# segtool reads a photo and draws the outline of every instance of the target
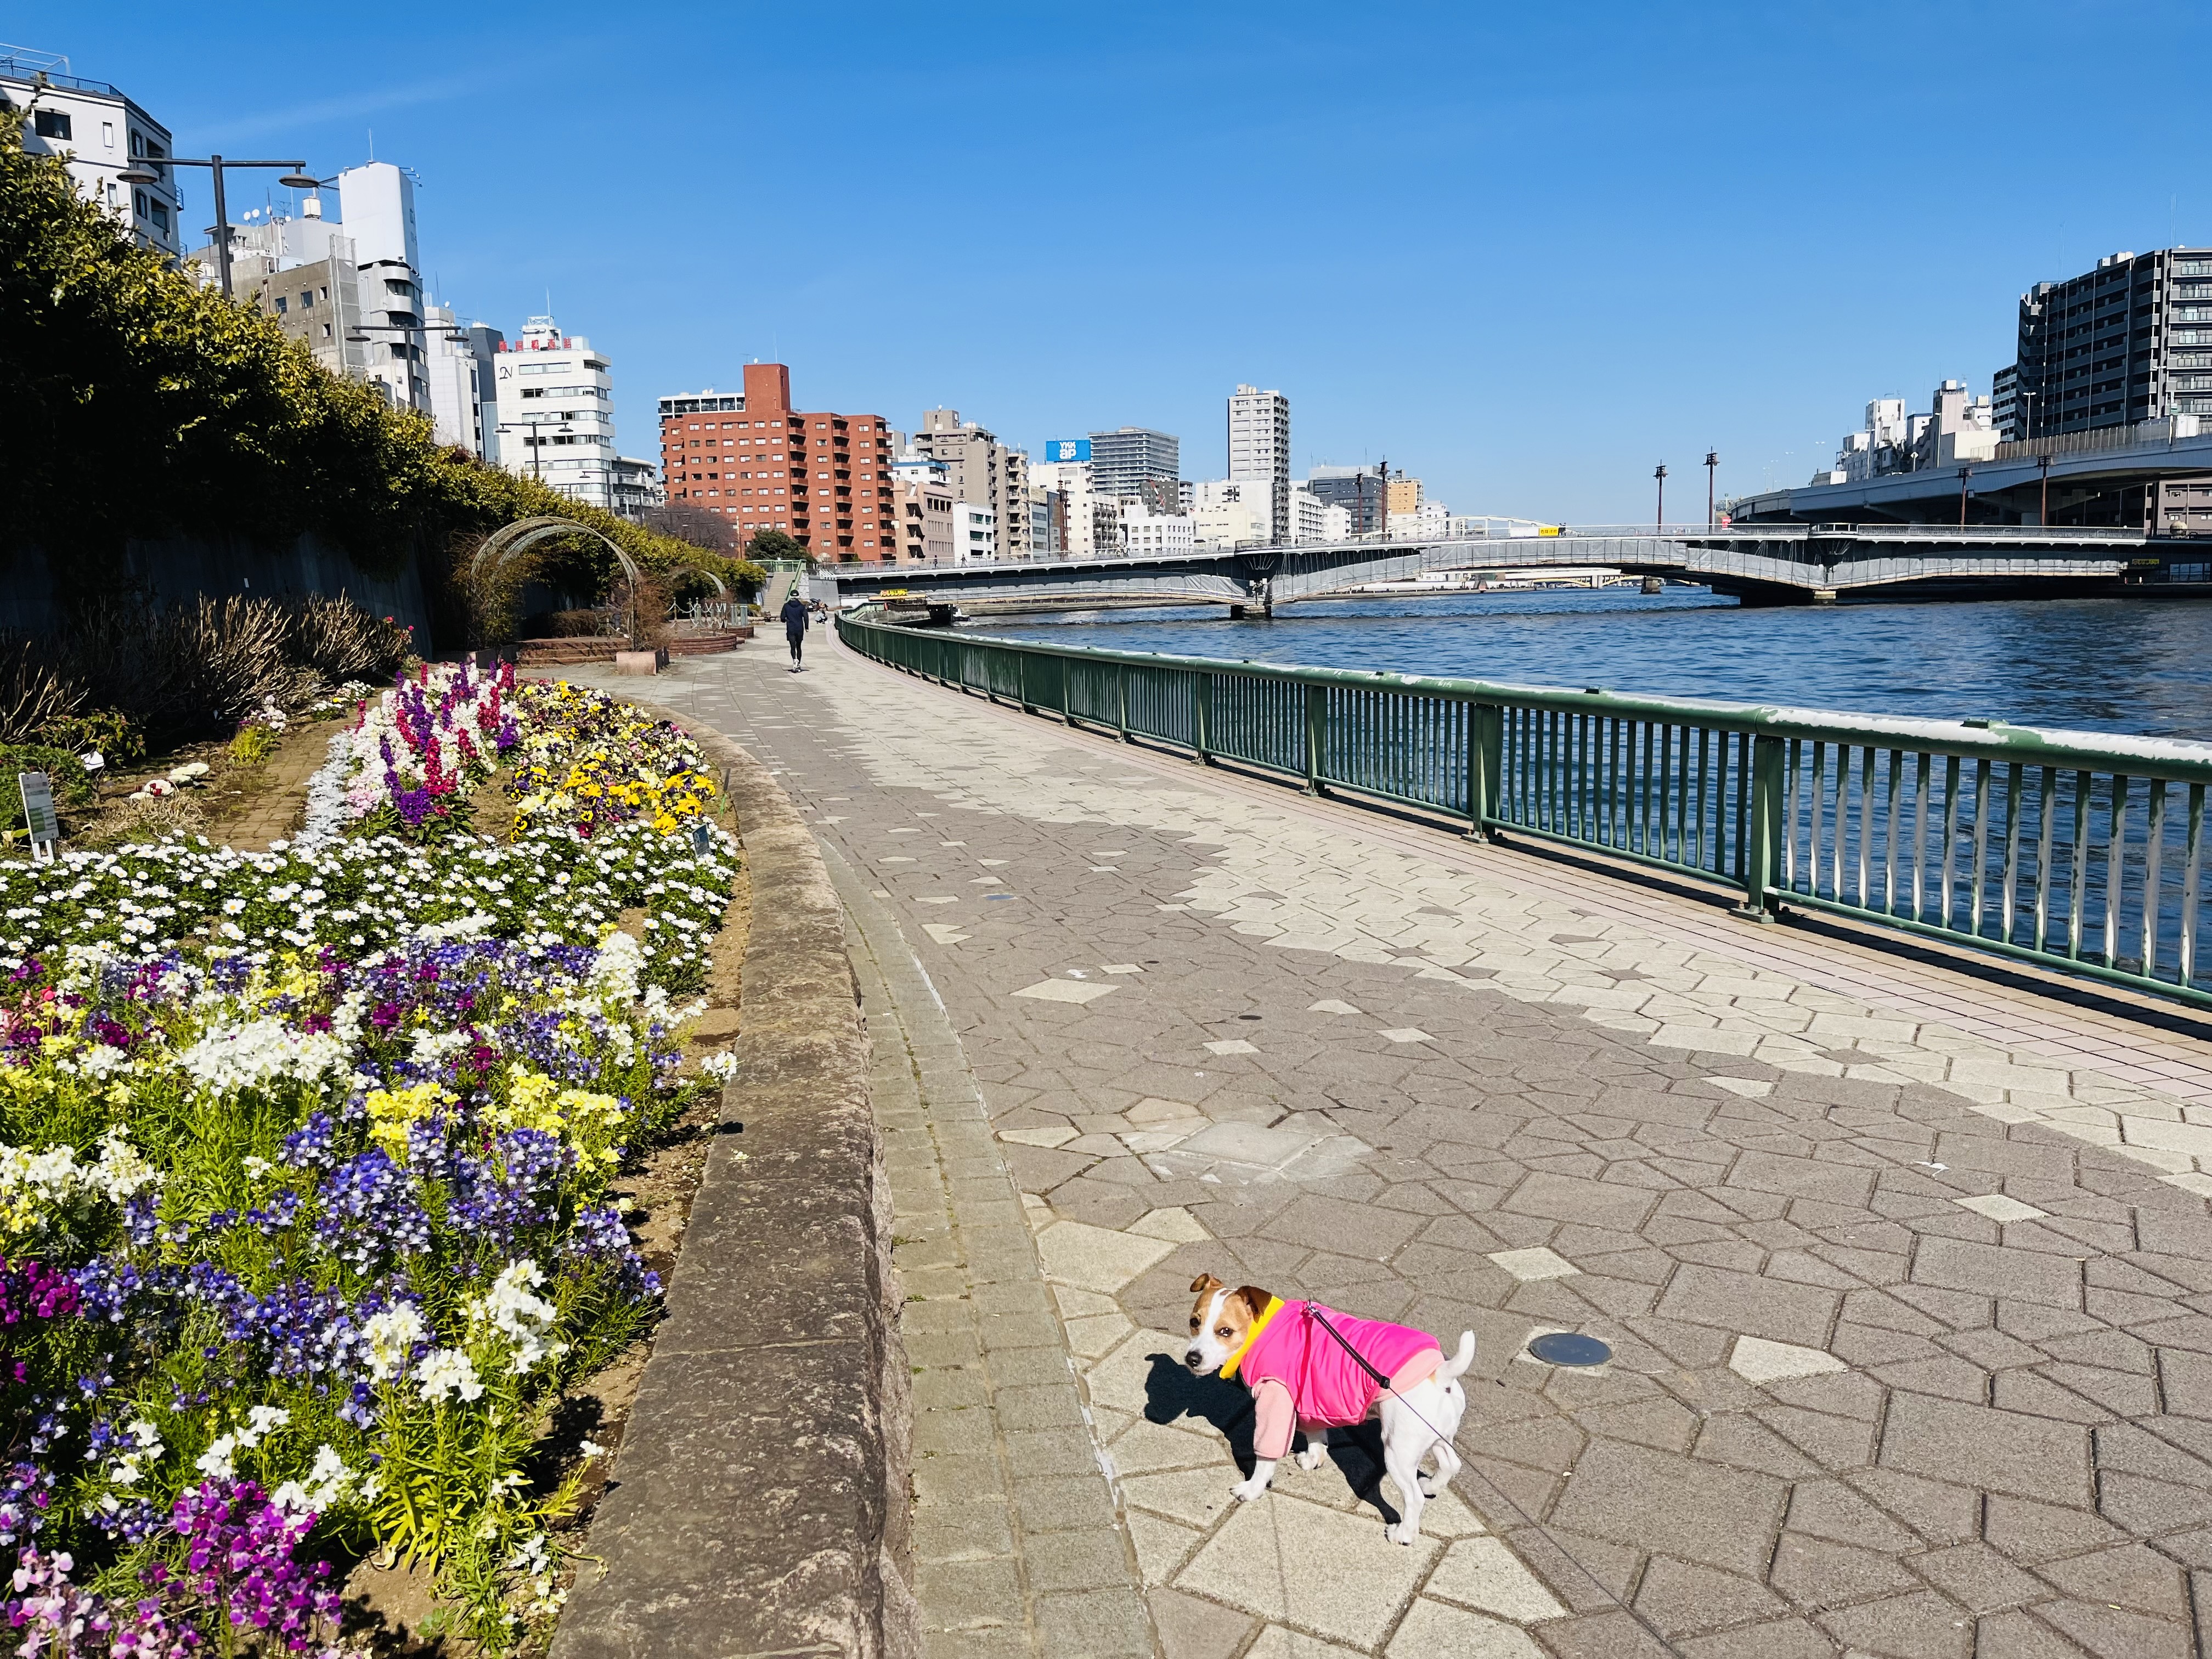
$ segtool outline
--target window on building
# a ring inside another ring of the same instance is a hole
[[[325,339],[330,338],[332,331],[331,324],[321,324],[321,337]]]
[[[168,231],[170,222],[168,208],[164,203],[149,198],[149,217],[157,228],[165,234]]]
[[[39,110],[34,112],[34,129],[37,136],[42,138],[67,141],[73,137],[71,120],[68,112],[58,110]]]
[[[102,141],[104,148],[112,149],[115,147],[114,126],[112,122],[102,122]]]
[[[280,295],[275,298],[275,307],[276,313],[280,317],[288,313],[288,306],[286,299]]]

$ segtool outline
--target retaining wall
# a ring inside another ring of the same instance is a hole
[[[867,1085],[868,1053],[837,900],[812,837],[774,779],[746,752],[680,714],[640,704],[692,730],[711,763],[727,768],[750,879],[750,933],[743,969],[738,1075],[725,1091],[725,1118],[693,1206],[659,1333],[587,1547],[604,1571],[586,1564],[556,1636],[551,1659],[690,1659],[803,1654],[854,1659],[919,1659],[920,1614],[910,1588],[908,1370],[897,1332],[891,1265],[891,1210]]]

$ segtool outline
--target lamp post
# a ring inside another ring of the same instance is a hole
[[[2039,514],[2039,526],[2048,527],[2048,477],[2053,457],[2046,452],[2039,455],[2040,495]]]
[[[212,228],[216,246],[220,289],[226,300],[234,297],[224,174],[227,168],[240,167],[289,169],[278,184],[289,189],[316,189],[321,181],[304,173],[304,161],[297,160],[228,160],[216,154],[208,158],[138,158],[117,175],[118,182],[133,185],[161,182],[155,167],[206,167],[211,171],[216,225]]]
[[[1664,483],[1668,471],[1663,463],[1656,467],[1654,477],[1656,481],[1657,496],[1655,520],[1655,534],[1658,533],[1663,526]]]
[[[1960,476],[1960,524],[1962,528],[1966,525],[1969,482],[1973,470],[1971,465],[1962,465]]]
[[[1711,530],[1715,522],[1715,478],[1717,464],[1717,450],[1709,450],[1704,464],[1708,472],[1708,529]]]

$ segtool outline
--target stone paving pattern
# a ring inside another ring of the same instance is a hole
[[[895,675],[819,643],[799,677],[761,649],[682,665],[653,695],[735,736],[767,763],[900,932],[948,1018],[1030,1226],[1116,1502],[1111,1528],[1135,1553],[1161,1651],[1186,1656],[2193,1656],[2212,1556],[2212,1049],[2182,1021],[2136,1028],[1781,930],[1715,921],[1711,909],[1133,750]],[[1226,1497],[1249,1449],[1243,1393],[1174,1363],[1197,1272],[1480,1340],[1459,1448],[1468,1466],[1409,1550],[1383,1541],[1391,1492],[1358,1442],[1247,1507]],[[926,1349],[942,1259],[904,1260],[918,1401],[955,1413],[976,1398],[968,1348]],[[1527,1356],[1530,1336],[1559,1328],[1603,1337],[1616,1357],[1595,1371],[1552,1370]],[[945,1182],[951,1220],[988,1195]]]

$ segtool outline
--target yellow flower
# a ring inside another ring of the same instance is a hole
[[[369,1136],[400,1164],[406,1161],[410,1126],[431,1115],[441,1107],[453,1103],[457,1097],[432,1083],[423,1083],[399,1091],[379,1090],[369,1091],[365,1104],[370,1121]]]

